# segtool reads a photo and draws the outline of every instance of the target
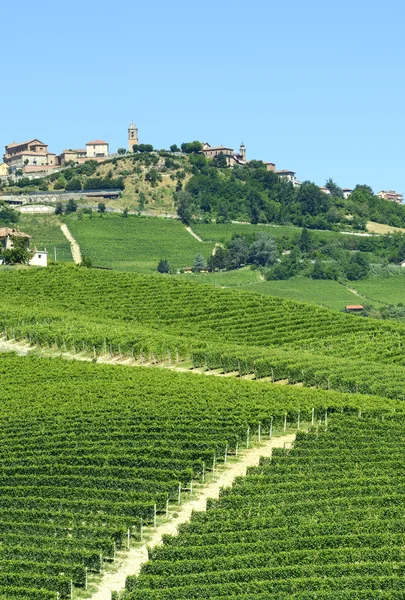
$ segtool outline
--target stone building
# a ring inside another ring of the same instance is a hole
[[[37,139],[33,139],[28,141],[20,143],[14,143],[10,144],[5,147],[5,153],[2,160],[13,173],[18,169],[22,169],[26,173],[38,170],[51,170],[55,168],[56,164],[56,157],[54,153],[49,152],[48,145]]]
[[[129,126],[128,131],[128,152],[133,152],[133,147],[134,145],[138,145],[139,142],[138,137],[138,129],[135,124],[133,120]]]
[[[99,140],[94,140],[86,143],[86,150],[87,158],[97,159],[98,158],[107,158],[109,154],[109,146],[107,142],[97,139]]]
[[[382,190],[384,191],[380,191],[377,195],[379,198],[383,199],[400,204],[404,203],[403,202],[403,194],[401,194],[395,191],[391,190]]]

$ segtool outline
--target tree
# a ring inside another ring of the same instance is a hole
[[[125,148],[118,148],[117,153],[120,155],[125,155],[127,151],[126,150]]]
[[[105,203],[101,202],[98,203],[98,207],[97,211],[100,213],[104,213],[106,211],[106,207]]]
[[[153,151],[153,146],[150,144],[135,144],[137,145],[133,145],[133,152],[136,153],[149,153]]]
[[[243,265],[247,263],[249,253],[249,249],[247,243],[245,239],[237,235],[235,235],[229,243],[228,246],[228,256],[227,267],[230,269],[234,269],[239,268]]]
[[[159,172],[152,168],[151,170],[146,173],[145,178],[146,181],[149,181],[152,187],[156,187],[158,181],[162,181],[162,176]]]
[[[300,237],[298,241],[299,249],[300,247],[301,252],[306,253],[310,252],[313,248],[313,241],[312,236],[308,230],[309,229],[303,228]]]
[[[65,189],[66,183],[66,181],[64,177],[60,176],[57,180],[54,185],[54,189],[57,190]]]
[[[215,156],[212,161],[212,165],[216,167],[217,168],[227,168],[228,166],[227,160],[223,152],[221,152]]]
[[[193,271],[198,272],[205,268],[205,261],[203,256],[199,253],[198,253],[195,258],[193,264]]]
[[[0,200],[0,222],[6,224],[13,224],[18,222],[19,218],[19,213],[10,207],[3,201]]]
[[[190,193],[186,191],[179,191],[174,193],[175,203],[177,209],[177,213],[179,217],[184,224],[189,225],[191,221],[192,217],[192,209],[193,199]]]
[[[360,253],[355,253],[351,258],[349,264],[346,269],[346,278],[352,281],[363,279],[367,277],[369,273],[370,269],[369,263],[367,259],[364,255]]]
[[[221,246],[216,246],[213,253],[210,258],[210,264],[213,270],[217,270],[215,269],[221,270],[226,268],[227,264],[228,252]]]
[[[66,191],[78,191],[82,190],[82,186],[81,181],[79,178],[72,178],[66,185],[65,187]]]
[[[63,206],[61,201],[58,201],[55,207],[55,215],[59,215],[63,213]]]
[[[145,205],[147,201],[145,194],[142,191],[139,196],[138,204],[139,208],[140,211],[144,210]]]
[[[157,267],[157,271],[160,273],[169,273],[170,271],[170,266],[168,260],[164,259],[160,259],[160,260]]]
[[[330,192],[331,196],[336,197],[343,199],[344,197],[343,190],[333,181],[334,180],[330,178],[326,181],[325,185],[325,189],[326,187]]]
[[[128,218],[129,211],[128,207],[125,207],[122,214],[123,218]]]
[[[176,153],[180,151],[179,146],[178,148],[177,144],[174,144],[170,146],[170,150],[172,153]]]
[[[73,199],[69,199],[66,205],[65,210],[65,214],[69,214],[77,211],[77,204]]]
[[[321,213],[326,213],[331,203],[331,198],[320,190],[318,186],[311,182],[307,181],[302,183],[297,193],[297,200],[301,207],[302,215],[308,215],[315,216]]]
[[[278,250],[274,238],[264,233],[258,235],[255,241],[250,245],[248,262],[259,266],[270,266],[276,263],[278,258]]]
[[[192,141],[194,142],[182,143],[181,146],[181,150],[186,154],[198,153],[202,151],[203,146],[202,146],[201,142],[197,141]]]
[[[11,237],[12,246],[11,248],[5,249],[0,253],[4,263],[9,265],[16,264],[28,264],[34,253],[30,251],[25,238],[14,236]]]
[[[83,254],[81,262],[79,266],[81,267],[90,268],[92,267],[92,262],[89,256]]]

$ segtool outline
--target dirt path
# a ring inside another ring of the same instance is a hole
[[[76,264],[80,264],[82,260],[81,255],[80,249],[79,245],[73,237],[68,228],[66,224],[62,224],[61,229],[64,235],[69,242],[71,246],[71,250],[73,259],[75,263]]]
[[[239,462],[228,464],[223,467],[216,480],[204,487],[196,498],[184,504],[176,516],[168,522],[157,527],[152,536],[144,545],[130,550],[120,564],[116,572],[107,573],[103,576],[99,590],[91,596],[91,600],[111,600],[111,591],[120,591],[124,589],[126,576],[139,574],[141,565],[148,560],[147,546],[153,547],[161,543],[163,534],[176,534],[178,526],[190,519],[192,511],[205,511],[207,498],[218,498],[220,489],[231,485],[236,477],[245,475],[248,466],[257,466],[261,457],[269,457],[272,453],[272,449],[282,447],[286,444],[292,444],[295,439],[295,434],[289,434],[264,442],[260,447],[256,447],[250,450],[246,450],[241,454]]]
[[[200,242],[203,243],[203,239],[200,237],[193,231],[191,227],[187,226],[184,228],[196,239]]]

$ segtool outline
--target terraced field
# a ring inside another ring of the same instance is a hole
[[[404,598],[405,584],[403,573],[405,567],[403,510],[404,484],[404,427],[399,419],[380,420],[375,417],[334,416],[307,434],[299,432],[293,449],[274,451],[272,459],[263,461],[259,467],[250,469],[247,477],[238,479],[232,488],[224,489],[218,501],[210,501],[207,513],[196,513],[176,537],[166,537],[164,546],[150,551],[150,561],[144,565],[140,577],[128,578],[125,600],[223,599],[248,600],[258,599],[353,600],[374,598],[395,600]]]

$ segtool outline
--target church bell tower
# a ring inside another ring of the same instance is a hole
[[[240,151],[239,153],[243,160],[246,161],[246,148],[243,142],[242,143],[240,147]]]
[[[128,129],[128,152],[133,152],[133,147],[134,145],[138,145],[138,130],[133,120],[132,121]]]

